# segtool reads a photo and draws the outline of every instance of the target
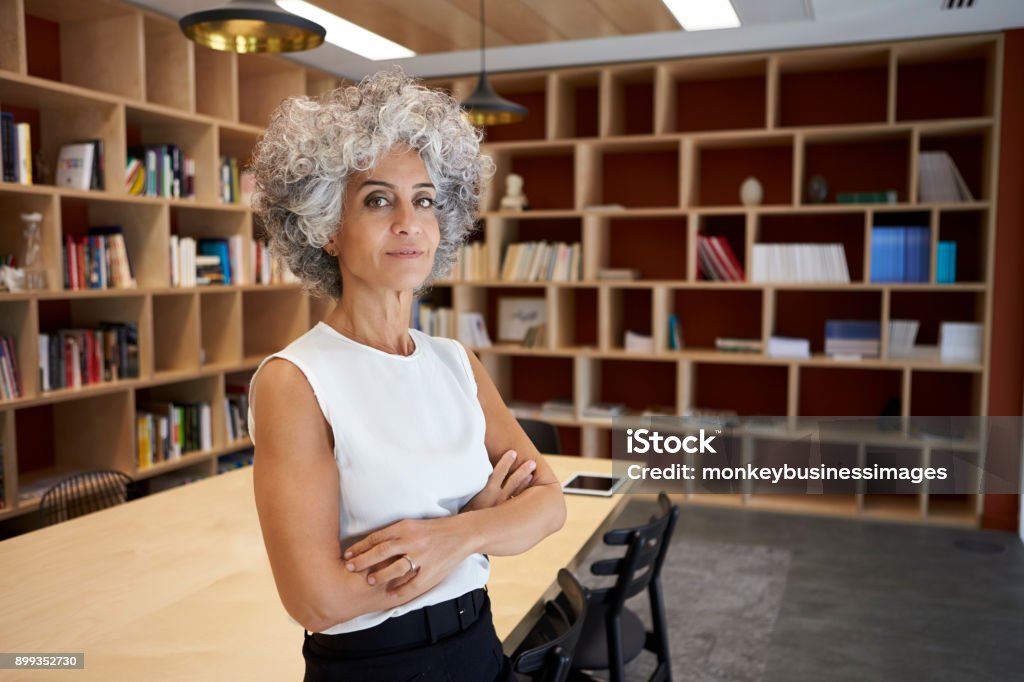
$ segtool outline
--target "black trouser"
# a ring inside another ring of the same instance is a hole
[[[363,650],[351,652],[333,650],[320,644],[314,636],[306,632],[302,652],[306,662],[305,682],[511,682],[515,680],[510,661],[504,654],[493,625],[489,597],[484,600],[477,620],[466,629],[456,632],[433,643],[404,649],[396,652],[386,641],[380,642],[380,648],[388,653]]]

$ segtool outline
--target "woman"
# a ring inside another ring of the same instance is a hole
[[[250,421],[256,449],[254,484],[259,518],[279,596],[291,617],[305,628],[306,680],[513,680],[492,623],[485,585],[490,573],[487,555],[520,554],[563,525],[566,512],[559,483],[509,411],[479,361],[454,340],[430,337],[408,326],[414,294],[448,271],[473,222],[492,165],[479,151],[480,136],[448,95],[421,87],[398,71],[380,73],[323,99],[291,98],[280,105],[255,152],[255,211],[269,235],[271,249],[314,293],[338,300],[326,320],[262,363],[252,381]]]

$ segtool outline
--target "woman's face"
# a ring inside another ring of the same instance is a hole
[[[434,208],[436,192],[422,160],[417,152],[403,148],[389,153],[370,171],[353,174],[346,186],[341,226],[332,241],[339,257],[344,288],[355,278],[372,287],[390,290],[411,290],[420,286],[430,273],[440,237],[439,227]]]

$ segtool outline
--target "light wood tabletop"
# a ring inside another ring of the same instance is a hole
[[[262,540],[253,495],[251,468],[245,468],[0,542],[0,653],[84,653],[85,668],[77,671],[0,670],[0,680],[43,679],[107,680],[300,680],[303,674],[302,628],[289,619],[279,601]],[[556,575],[561,566],[573,569],[618,517],[629,496],[620,494],[609,498],[567,495],[568,518],[562,529],[519,557],[493,557],[489,586],[496,630],[510,652],[540,615],[543,600],[557,594]],[[561,481],[577,470],[611,472],[611,461],[551,455],[547,459]]]

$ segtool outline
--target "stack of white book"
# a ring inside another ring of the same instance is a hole
[[[974,197],[959,171],[955,163],[948,153],[941,151],[920,151],[918,158],[919,193],[919,201],[923,203],[934,202],[956,202],[973,201]]]
[[[542,415],[550,417],[556,417],[573,418],[575,415],[575,406],[573,401],[569,399],[554,399],[543,402],[541,407]]]
[[[793,358],[810,358],[810,339],[789,337],[773,336],[769,340],[767,351],[768,357]]]
[[[621,403],[609,403],[600,402],[593,403],[585,407],[582,412],[582,417],[595,418],[611,418],[625,413],[625,405]]]
[[[754,244],[753,251],[751,282],[833,282],[848,283],[850,279],[845,253],[842,244]]]
[[[888,357],[893,358],[908,358],[914,354],[914,345],[920,323],[916,320],[899,320],[895,319],[890,321],[889,330],[889,338]]]
[[[943,322],[940,326],[940,360],[945,363],[977,363],[981,361],[981,350],[983,334],[982,325],[977,323],[953,322]]]

